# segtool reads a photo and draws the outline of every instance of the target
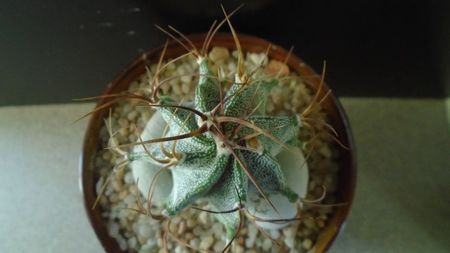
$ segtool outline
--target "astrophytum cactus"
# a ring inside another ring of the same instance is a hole
[[[258,220],[260,226],[272,229],[282,227],[282,220],[288,220],[296,217],[300,199],[306,193],[307,170],[302,153],[299,148],[298,137],[301,121],[299,115],[287,116],[274,116],[266,115],[266,103],[271,89],[280,82],[275,76],[264,80],[252,80],[243,68],[241,53],[236,74],[232,80],[223,78],[214,74],[210,70],[208,57],[199,55],[197,59],[199,80],[195,92],[194,101],[182,103],[175,101],[168,96],[160,95],[157,103],[152,104],[156,110],[140,137],[140,143],[124,156],[129,163],[140,190],[153,204],[160,207],[163,211],[157,218],[173,217],[183,209],[191,206],[199,199],[205,200],[216,217],[226,228],[228,241],[235,236],[242,219],[241,210],[245,209]],[[233,83],[227,91],[223,90],[227,83]]]
[[[276,74],[263,79],[252,77],[252,70],[245,70],[243,55],[237,36],[231,26],[239,56],[235,76],[230,78],[211,72],[210,61],[206,53],[213,33],[208,34],[200,54],[194,47],[191,53],[197,57],[198,72],[191,75],[199,77],[193,101],[177,101],[161,91],[158,76],[166,47],[162,53],[158,68],[149,88],[151,96],[128,95],[128,97],[144,101],[155,110],[140,136],[139,140],[130,151],[126,152],[120,149],[114,138],[110,139],[110,148],[123,155],[119,165],[129,164],[138,187],[142,194],[148,197],[149,206],[156,207],[161,213],[157,214],[149,208],[148,214],[157,219],[165,220],[175,216],[185,208],[195,208],[212,213],[226,227],[226,241],[232,241],[242,225],[245,217],[252,219],[257,225],[266,229],[279,229],[298,217],[301,200],[306,194],[308,178],[308,173],[298,136],[302,125],[301,117],[297,115],[285,116],[266,115],[266,105],[271,89],[281,82]],[[208,203],[208,210],[195,207],[198,200]]]

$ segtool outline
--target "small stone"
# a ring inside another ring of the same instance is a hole
[[[155,240],[154,239],[150,239],[146,241],[145,244],[144,243],[139,251],[139,253],[149,253],[154,252],[152,251],[156,248],[157,244]]]
[[[244,248],[242,246],[238,245],[235,246],[235,251],[233,252],[238,253],[244,253]]]
[[[213,235],[212,237],[211,235],[203,239],[202,240],[199,247],[204,250],[208,249],[213,245],[214,241]]]
[[[139,226],[137,230],[137,233],[138,237],[144,238],[146,240],[153,236],[154,234],[154,233],[149,225],[141,223]]]
[[[117,237],[115,238],[119,245],[119,246],[122,251],[126,251],[128,249],[127,242],[122,236]]]
[[[133,172],[127,172],[124,177],[124,181],[127,185],[131,185],[135,183],[134,180],[132,173]]]
[[[208,56],[208,58],[212,61],[217,63],[227,61],[230,55],[228,49],[223,47],[214,47],[210,52]]]
[[[199,218],[200,223],[204,224],[208,224],[208,216],[207,212],[202,212],[200,213],[198,218]]]
[[[289,238],[285,238],[284,241],[286,245],[287,246],[292,249],[293,247],[294,249],[294,238],[292,237],[287,237]]]
[[[118,194],[112,194],[109,196],[109,200],[111,203],[115,203],[119,201],[119,197]]]
[[[285,64],[282,62],[275,60],[270,60],[268,64],[266,65],[265,69],[268,74],[273,75],[287,76],[290,72],[289,67]]]
[[[302,247],[308,250],[311,249],[312,245],[312,243],[311,239],[308,238],[306,239],[302,242]]]
[[[119,200],[124,200],[128,195],[129,194],[127,190],[123,190],[125,191],[121,191],[118,196]]]
[[[283,228],[283,233],[286,238],[289,238],[294,236],[294,228],[292,227],[288,227],[284,229]]]
[[[189,84],[192,80],[192,76],[190,75],[185,75],[181,77],[180,80],[182,84],[181,86],[185,86]]]
[[[138,115],[138,112],[135,110],[131,111],[130,111],[127,116],[127,119],[131,122],[135,120]],[[133,129],[135,126],[134,124],[130,124],[130,129],[132,125],[134,125]]]
[[[220,238],[223,233],[222,225],[220,223],[216,222],[216,224],[215,222],[211,229],[213,233],[216,238]]]
[[[305,219],[303,222],[306,227],[311,229],[316,228],[316,225],[314,220],[312,219]]]
[[[122,128],[127,128],[129,124],[129,121],[125,118],[120,118],[118,121],[119,126]]]
[[[190,240],[194,238],[194,235],[191,233],[186,233],[184,236],[185,240],[189,241]]]
[[[106,161],[108,161],[111,157],[111,153],[107,151],[103,153],[102,158]]]
[[[126,128],[120,128],[119,130],[119,134],[123,137],[127,136],[128,134],[128,129]]]
[[[190,88],[189,84],[190,80],[188,83],[181,85],[181,90],[183,94],[188,94],[190,92]]]
[[[175,233],[177,230],[177,224],[172,222],[171,224],[170,222],[169,230],[170,232]]]
[[[185,223],[184,221],[180,223],[178,227],[177,234],[181,235],[182,234],[186,231],[186,221]]]
[[[190,219],[188,220],[187,221],[187,227],[191,229],[197,225],[197,223],[194,219]]]
[[[224,240],[219,240],[221,239],[217,238],[218,239],[215,243],[213,247],[213,250],[216,252],[222,252],[222,251],[225,247],[226,245]]]
[[[263,66],[263,65],[267,64],[268,59],[266,54],[254,53],[248,53],[247,56],[248,60],[254,65],[259,66],[259,65]]]
[[[200,243],[198,238],[195,238],[189,241],[189,245],[194,248],[198,248]]]
[[[108,233],[111,237],[115,238],[119,236],[119,229],[120,229],[118,224],[114,222],[112,222],[108,224]]]
[[[185,247],[181,246],[182,245],[177,245],[174,250],[175,252],[176,253],[183,253],[187,252]]]
[[[128,244],[128,248],[133,249],[137,249],[138,243],[136,237],[132,236],[134,237],[129,238],[127,244]]]
[[[201,236],[203,233],[203,231],[201,227],[200,226],[196,226],[193,230],[193,234],[196,236]]]
[[[262,250],[263,248],[264,252],[267,252],[272,246],[272,242],[269,238],[265,238],[262,245]]]

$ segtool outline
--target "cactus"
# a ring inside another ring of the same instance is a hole
[[[164,216],[173,216],[200,198],[204,198],[217,210],[234,210],[247,201],[249,184],[276,210],[267,195],[282,194],[291,202],[297,201],[299,196],[288,186],[280,164],[275,157],[284,149],[290,149],[288,143],[297,140],[300,123],[299,116],[266,116],[264,105],[271,88],[278,83],[277,79],[241,82],[242,77],[236,78],[228,91],[222,95],[214,78],[209,70],[207,58],[198,58],[200,77],[195,93],[195,109],[179,106],[177,102],[167,97],[162,97],[157,111],[170,126],[163,137],[168,140],[174,135],[177,141],[167,141],[159,145],[137,146],[125,156],[129,162],[144,160],[154,164],[153,168],[142,168],[149,171],[149,177],[156,175],[155,167],[169,168],[173,181],[173,188],[169,195],[163,200]],[[238,212],[217,213],[217,218],[226,226],[228,239],[234,236],[240,220]],[[147,127],[147,132],[154,131],[153,121]],[[187,133],[188,138],[177,139]],[[147,190],[145,186],[140,189]]]
[[[277,74],[261,80],[253,78],[251,71],[244,68],[243,55],[238,38],[228,19],[230,15],[225,14],[227,18],[208,33],[203,47],[200,53],[191,43],[187,45],[176,39],[196,57],[198,66],[198,82],[195,90],[194,101],[177,101],[159,89],[162,84],[158,79],[158,74],[163,67],[162,62],[166,48],[162,52],[156,73],[151,82],[149,96],[128,94],[124,97],[143,101],[156,110],[132,149],[126,153],[116,141],[110,128],[110,148],[122,156],[117,165],[119,167],[129,164],[140,191],[148,197],[149,207],[146,213],[157,219],[164,220],[177,215],[183,208],[191,207],[212,213],[225,226],[228,246],[237,235],[244,219],[244,213],[260,226],[269,229],[276,229],[297,218],[301,198],[305,196],[308,177],[307,169],[298,139],[302,121],[300,115],[286,116],[278,116],[266,115],[266,103],[271,89],[281,82]],[[235,78],[226,78],[212,71],[207,53],[210,41],[224,21],[228,22],[234,37],[239,56]],[[205,200],[211,210],[200,209],[194,205],[199,200]],[[154,214],[149,206],[157,206],[162,210],[160,214]],[[223,89],[231,84],[228,90]]]

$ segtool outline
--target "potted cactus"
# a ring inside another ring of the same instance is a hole
[[[171,43],[138,59],[100,99],[87,133],[82,172],[82,183],[89,215],[106,249],[115,252],[126,251],[155,252],[162,251],[189,252],[195,250],[240,252],[243,248],[270,251],[274,244],[279,251],[295,248],[296,234],[302,222],[316,224],[318,228],[309,228],[316,237],[303,240],[296,248],[304,250],[315,249],[319,252],[326,249],[335,236],[349,209],[354,185],[354,165],[350,152],[351,144],[343,115],[321,78],[314,77],[306,82],[316,86],[298,86],[302,74],[291,70],[289,64],[294,56],[284,51],[284,59],[274,57],[280,49],[254,38],[237,35],[225,13],[225,19],[203,36],[188,38],[171,28],[180,38],[161,28],[175,40]],[[340,175],[350,175],[349,180],[342,180],[339,185],[345,185],[345,195],[333,194],[327,199],[326,192],[337,193],[338,182],[314,181],[322,167],[309,172],[309,167],[319,167],[313,160],[316,154],[327,162],[337,177],[338,160],[350,169]],[[216,235],[212,240],[205,233],[195,232],[200,223],[185,221],[181,219],[202,219],[200,215],[209,217],[202,225],[216,228]],[[285,85],[304,95],[306,101],[280,99]],[[226,21],[230,25],[231,35],[215,34]],[[259,246],[249,245],[257,234],[263,238]],[[325,210],[306,215],[310,206]],[[311,72],[303,63],[294,66]],[[99,225],[106,216],[109,221],[108,225]],[[103,110],[114,105],[108,116]],[[145,65],[150,56],[154,59],[150,66]],[[329,113],[332,122],[328,124],[325,113]],[[248,238],[239,241],[241,234],[246,234]],[[94,173],[92,167],[103,168]],[[111,204],[122,203],[107,210]],[[326,220],[332,229],[327,231]],[[98,211],[99,202],[104,211]],[[316,223],[325,215],[325,221]],[[317,140],[322,144],[314,146]]]

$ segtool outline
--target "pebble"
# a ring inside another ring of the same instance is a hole
[[[213,247],[213,250],[216,252],[220,252],[225,248],[226,244],[224,240],[220,240],[220,239],[216,241]]]
[[[194,226],[198,225],[197,224],[197,222],[193,219],[189,219],[187,222],[187,227],[191,229],[195,227]]]
[[[211,61],[218,63],[226,61],[229,57],[230,55],[229,50],[223,47],[213,47],[208,56]]]
[[[284,240],[284,242],[286,245],[287,246],[290,248],[294,248],[294,238],[292,237],[286,237]]]
[[[145,244],[144,243],[139,251],[139,253],[149,253],[153,252],[154,247],[155,249],[156,244],[155,240],[151,239],[152,240],[148,240]]]
[[[186,221],[185,223],[184,221],[180,223],[178,227],[177,234],[181,235],[182,234],[186,231]]]
[[[154,232],[153,232],[151,227],[148,224],[142,223],[138,226],[137,233],[138,237],[144,238],[145,240],[145,241],[154,235]]]
[[[312,243],[311,239],[307,238],[308,239],[303,240],[302,245],[302,247],[308,250],[311,249],[312,245]]]
[[[129,172],[127,172],[124,177],[124,181],[127,185],[131,185],[135,183],[133,176],[131,171]]]
[[[110,222],[108,225],[108,233],[110,236],[115,238],[115,237],[119,236],[119,229],[120,229],[118,224],[113,222]]]
[[[204,232],[200,226],[196,226],[193,230],[193,234],[196,236],[201,236],[203,233]]]
[[[282,62],[275,60],[270,60],[268,64],[267,64],[265,68],[266,72],[272,75],[277,75],[284,76],[289,75],[290,71],[288,66]]]
[[[211,229],[214,234],[214,235],[216,238],[220,238],[223,234],[223,225],[217,222],[215,222]]]
[[[199,217],[198,216],[200,223],[204,224],[208,224],[208,213],[206,212],[200,212]]]
[[[128,240],[127,245],[128,243],[128,248],[131,248],[136,250],[138,245],[138,241],[137,241],[136,237],[132,236],[134,237],[130,237]]]
[[[139,113],[137,112],[139,111],[134,110],[132,111],[130,111],[127,116],[127,118],[130,122],[135,120]],[[130,124],[130,131],[134,130],[135,126],[135,124]],[[131,127],[132,126],[134,127]]]
[[[262,248],[266,253],[272,246],[272,242],[269,238],[265,238],[262,244]]]
[[[263,54],[255,53],[247,53],[247,58],[253,65],[257,66],[262,65],[263,67],[266,63],[267,65],[268,58],[267,60],[267,55]]]
[[[213,236],[210,235],[205,238],[202,238],[199,248],[202,249],[208,249],[213,245],[214,241],[214,240]]]
[[[306,227],[312,229],[310,228],[315,228],[316,226],[314,219],[310,218],[309,219],[305,219],[303,222]]]
[[[244,249],[241,245],[236,245],[234,249],[235,249],[234,252],[237,253],[244,253],[245,250]]]
[[[194,248],[198,248],[200,243],[200,240],[197,238],[195,238],[189,241],[189,245]]]

